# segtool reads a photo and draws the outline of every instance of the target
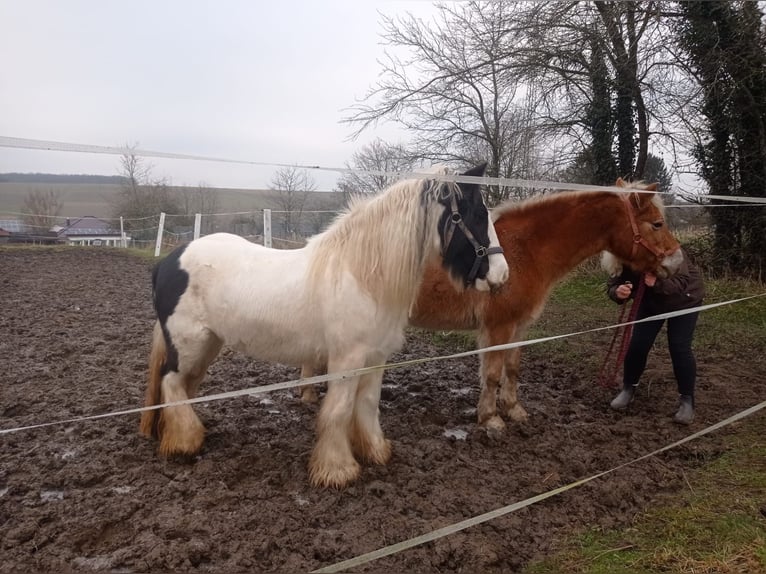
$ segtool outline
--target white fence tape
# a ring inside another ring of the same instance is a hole
[[[732,416],[684,438],[627,462],[585,478],[552,490],[462,521],[453,524],[407,540],[325,567],[312,571],[311,574],[332,574],[373,561],[434,540],[445,537],[454,533],[503,516],[565,492],[626,467],[684,444],[749,416],[763,409],[766,405],[765,401]]]
[[[126,147],[104,146],[0,136],[0,147],[62,151],[86,153],[121,155],[129,154],[142,157],[165,158],[171,159],[218,162],[259,166],[286,167],[325,171],[347,174],[371,175],[399,179],[405,178],[420,179],[432,179],[440,181],[494,185],[523,188],[538,188],[568,190],[634,192],[641,190],[611,186],[603,186],[536,180],[527,180],[511,178],[466,176],[453,174],[436,174],[425,172],[394,172],[379,170],[361,170],[349,168],[244,160],[137,149]],[[766,197],[704,195],[700,198],[750,203],[766,204]]]
[[[645,322],[664,319],[707,310],[766,296],[766,292],[755,295],[652,316],[640,320],[616,324],[564,334],[492,346],[474,350],[433,357],[426,357],[381,365],[367,367],[301,379],[296,379],[278,383],[203,396],[146,407],[140,407],[116,411],[6,429],[0,429],[0,435],[29,430],[137,413],[166,407],[210,402],[244,396],[262,394],[274,391],[288,389],[304,385],[343,380],[381,370],[394,369],[419,364],[468,357],[488,352],[506,350],[602,331]]]

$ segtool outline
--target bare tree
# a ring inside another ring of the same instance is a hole
[[[371,194],[379,192],[394,183],[398,178],[395,174],[412,171],[418,163],[413,154],[407,151],[405,147],[400,144],[389,144],[381,139],[377,138],[353,154],[350,162],[346,162],[346,167],[353,171],[342,175],[337,184],[337,190],[341,192],[346,199],[350,196],[358,194]],[[357,172],[383,172],[395,175],[388,175]]]
[[[36,189],[28,193],[24,200],[22,209],[24,222],[38,232],[50,230],[56,223],[55,216],[59,215],[63,206],[61,199],[60,194],[50,189],[46,191]]]
[[[215,226],[215,213],[219,211],[220,205],[218,192],[214,189],[210,187],[204,182],[200,182],[196,188],[183,188],[178,192],[180,206],[183,214],[192,216],[198,213],[202,214],[201,226],[201,233],[206,234],[211,233]]]
[[[411,16],[383,20],[383,38],[389,47],[379,82],[369,90],[366,99],[352,108],[345,120],[362,130],[385,118],[397,122],[413,133],[414,152],[424,158],[470,163],[480,159],[489,160],[488,175],[529,179],[542,178],[576,159],[589,158],[591,173],[603,184],[617,176],[641,177],[651,144],[674,147],[679,140],[679,105],[662,103],[681,73],[674,67],[669,28],[665,20],[670,2],[652,1],[528,2],[498,0],[441,5],[434,21],[425,22]],[[517,190],[490,189],[490,202],[521,193]]]
[[[671,83],[675,58],[668,50],[671,35],[664,18],[663,7],[670,3],[656,0],[644,2],[596,0],[592,2],[561,2],[551,1],[518,5],[512,25],[523,40],[509,46],[504,61],[509,71],[540,87],[542,122],[560,134],[566,134],[574,144],[573,155],[578,157],[592,145],[597,146],[595,156],[602,157],[603,142],[597,139],[607,137],[616,157],[618,175],[641,178],[647,160],[650,138],[673,138],[673,131],[664,124],[672,120],[676,112],[659,105],[655,92]],[[602,98],[598,88],[608,89],[608,99]],[[607,123],[593,123],[594,117]],[[605,64],[605,74],[598,69]]]
[[[278,169],[272,178],[270,187],[275,193],[275,199],[279,207],[283,231],[289,236],[293,237],[301,233],[301,224],[302,214],[309,194],[316,190],[316,184],[313,178],[305,169],[300,169],[295,165]]]
[[[179,214],[180,208],[177,195],[164,179],[152,180],[152,166],[146,163],[142,157],[135,155],[130,149],[120,157],[120,171],[123,181],[120,192],[116,195],[112,203],[112,211],[115,217],[123,216],[126,220],[125,229],[132,230],[148,228],[156,224],[156,220],[152,221],[153,217],[159,218],[160,212]],[[146,234],[134,233],[134,237],[151,236],[149,230]],[[172,221],[168,221],[165,226],[169,229],[173,228]]]
[[[509,24],[512,8],[511,2],[467,3],[438,6],[439,14],[434,22],[425,22],[410,15],[399,18],[385,18],[383,38],[389,47],[380,80],[368,93],[364,101],[352,107],[344,121],[356,126],[356,134],[383,119],[394,120],[414,134],[411,146],[414,156],[435,161],[467,165],[487,160],[489,176],[517,177],[529,167],[517,159],[537,157],[532,148],[537,140],[530,137],[524,93],[519,93],[520,85],[511,74],[505,73],[502,60],[509,44],[514,44],[513,29]],[[493,203],[505,198],[511,190],[491,188],[489,200]]]

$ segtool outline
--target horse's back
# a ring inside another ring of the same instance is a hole
[[[308,253],[306,249],[282,250],[267,248],[230,234],[213,234],[190,243],[177,259],[179,271],[188,275],[186,290],[179,297],[175,308],[177,321],[185,329],[202,329],[212,332],[227,345],[263,359],[300,364],[306,354],[316,354],[314,343],[324,338],[314,318],[317,310],[310,307],[311,301],[307,296],[306,283]]]

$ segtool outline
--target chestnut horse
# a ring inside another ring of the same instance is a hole
[[[508,278],[508,267],[478,185],[417,179],[398,182],[376,196],[357,200],[324,232],[312,238],[304,248],[292,250],[268,249],[233,235],[219,233],[204,237],[176,249],[155,267],[152,277],[156,317],[145,406],[185,400],[194,396],[210,364],[225,344],[260,359],[297,365],[313,361],[328,365],[331,373],[381,364],[402,345],[409,310],[428,262],[433,260],[459,288],[498,288]],[[310,478],[313,485],[341,487],[356,479],[361,471],[355,456],[380,464],[386,464],[392,450],[381,429],[378,409],[382,371],[331,383],[317,423],[318,437],[310,463]],[[189,403],[143,412],[140,428],[143,434],[160,438],[160,454],[196,454],[203,445],[204,427]],[[462,175],[479,176],[484,173],[484,164]],[[434,175],[452,173],[441,167]]]
[[[680,267],[683,256],[678,243],[665,224],[661,197],[655,193],[585,192],[568,191],[538,197],[522,202],[507,202],[493,209],[494,225],[510,269],[509,283],[501,290],[491,294],[456,290],[438,265],[432,264],[426,270],[417,299],[410,313],[410,325],[433,330],[478,330],[478,343],[480,348],[521,341],[528,327],[539,317],[554,286],[582,261],[603,251],[609,252],[638,271],[650,271],[662,277],[672,274]],[[518,399],[517,393],[521,348],[481,353],[481,392],[477,411],[479,425],[500,431],[505,425],[502,415],[516,421],[525,421],[528,415]],[[309,402],[316,401],[316,390],[307,386],[301,389],[302,400]],[[643,187],[633,183],[632,188],[652,192],[656,191],[656,184]],[[303,376],[312,375],[313,367],[304,365]],[[621,179],[617,179],[617,187],[630,187]],[[498,415],[498,390],[501,411]]]

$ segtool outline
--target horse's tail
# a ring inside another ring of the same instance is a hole
[[[158,320],[154,327],[152,344],[149,362],[149,374],[144,407],[154,406],[161,403],[161,383],[163,376],[162,372],[166,361],[167,351],[164,335]],[[141,412],[140,433],[145,436],[159,438],[159,421],[161,412],[158,408]]]

